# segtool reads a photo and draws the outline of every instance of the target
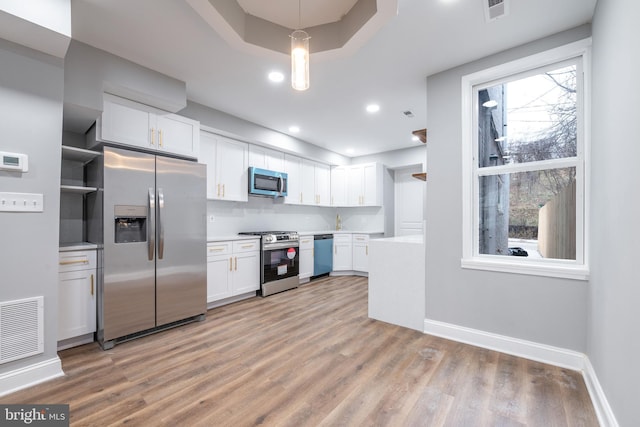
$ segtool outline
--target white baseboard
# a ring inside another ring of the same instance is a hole
[[[585,354],[578,352],[487,332],[433,320],[425,319],[424,324],[424,333],[512,355],[532,360],[582,372],[583,377],[599,421],[600,425],[604,427],[618,427],[618,424],[598,380],[595,372],[588,358]]]
[[[14,392],[64,375],[60,359],[57,357],[53,358],[2,374],[0,374],[0,397]]]
[[[583,371],[583,376],[601,426],[606,427],[618,427],[619,425],[600,384],[594,369],[589,359],[585,356],[585,368]]]

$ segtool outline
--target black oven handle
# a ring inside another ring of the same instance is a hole
[[[279,249],[288,248],[292,247],[293,248],[298,248],[299,246],[299,242],[297,241],[294,242],[290,241],[285,241],[281,242],[278,242],[270,243],[263,245],[263,250],[265,251]]]

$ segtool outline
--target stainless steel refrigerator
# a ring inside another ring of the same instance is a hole
[[[206,166],[194,162],[105,146],[103,157],[94,170],[94,179],[102,184],[99,191],[87,199],[88,239],[101,244],[98,266],[98,340],[103,349],[111,348],[118,342],[185,321],[204,318],[206,309]]]

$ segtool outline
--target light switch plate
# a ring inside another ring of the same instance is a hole
[[[14,193],[2,192],[0,195],[0,211],[9,212],[43,212],[43,194],[33,193]]]

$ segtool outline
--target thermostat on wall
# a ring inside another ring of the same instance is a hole
[[[0,170],[9,171],[13,171],[28,172],[28,156],[25,154],[16,153],[0,152]]]

